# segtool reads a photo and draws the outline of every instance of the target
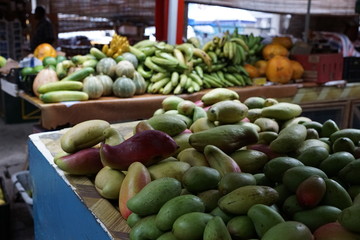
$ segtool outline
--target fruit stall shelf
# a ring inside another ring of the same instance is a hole
[[[96,190],[91,178],[80,176],[76,176],[68,175],[58,168],[53,161],[53,156],[61,152],[59,140],[65,129],[61,130],[41,133],[31,134],[28,139],[30,171],[33,183],[33,210],[35,237],[37,240],[58,239],[97,239],[128,240],[128,233],[130,229],[116,208],[116,203],[113,203],[101,197]],[[137,122],[127,122],[129,123],[114,124],[113,126],[120,129],[122,134],[126,137],[131,136],[133,128]]]
[[[83,121],[97,118],[115,123],[139,120],[149,118],[155,110],[161,107],[162,100],[169,95],[151,94],[138,95],[131,98],[103,97],[99,99],[80,102],[57,103],[45,104],[36,97],[20,92],[19,96],[26,101],[38,108],[41,112],[40,122],[42,130],[52,130],[61,128],[71,126]],[[295,103],[301,105],[304,109],[304,115],[310,114],[316,120],[319,116],[319,111],[324,113],[320,120],[332,118],[332,114],[336,114],[337,123],[343,127],[352,127],[353,121],[348,120],[353,118],[354,111],[350,110],[353,102],[359,100],[360,87],[360,83],[348,83],[345,85],[317,85],[313,83],[300,83],[294,84],[260,86],[238,87],[228,88],[236,91],[239,94],[241,102],[250,96],[271,97],[283,101]],[[200,99],[209,89],[191,94],[183,94],[178,96],[188,100],[196,101]]]
[[[53,130],[63,126],[71,126],[83,121],[96,118],[108,121],[113,123],[139,120],[149,118],[155,110],[161,107],[162,100],[169,95],[153,94],[148,94],[138,95],[130,98],[102,97],[99,99],[80,102],[49,103],[45,104],[36,97],[20,92],[19,96],[32,104],[41,110],[41,127],[47,130]],[[255,87],[256,86],[246,87],[235,87],[229,88],[238,92],[240,96],[240,100],[244,100],[251,96],[257,96],[277,98],[290,98],[294,96],[298,89],[298,84],[289,84],[285,85],[275,85]],[[211,89],[207,89],[191,94],[182,94],[178,96],[188,100],[195,101],[200,100],[203,95]]]

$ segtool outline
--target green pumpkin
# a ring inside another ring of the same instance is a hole
[[[133,79],[134,82],[136,87],[136,91],[135,94],[138,95],[144,94],[146,90],[146,82],[144,78],[143,78],[141,74],[136,71],[135,71]]]
[[[115,67],[115,71],[117,76],[120,77],[125,76],[132,79],[134,77],[135,69],[134,65],[129,61],[127,60],[123,60],[119,62],[118,62],[116,66]]]
[[[102,74],[110,76],[111,78],[115,77],[115,73],[116,61],[112,58],[106,57],[108,58],[104,58],[99,61],[96,66],[96,71],[98,74]]]
[[[123,60],[126,60],[132,63],[135,68],[137,68],[138,64],[138,60],[136,56],[133,54],[129,52],[126,52],[121,55],[123,58]]]
[[[122,98],[132,97],[134,96],[136,91],[136,87],[134,81],[131,79],[124,76],[116,79],[113,85],[113,92],[115,96]]]
[[[82,91],[87,93],[89,97],[89,99],[96,99],[101,97],[103,93],[104,88],[102,83],[101,82],[96,76],[90,75],[83,80],[83,89]]]
[[[103,88],[103,92],[102,96],[109,96],[113,94],[112,89],[113,82],[112,78],[107,75],[104,75],[103,74],[95,76],[99,79],[102,84],[104,89]]]

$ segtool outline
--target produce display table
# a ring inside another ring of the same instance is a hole
[[[83,121],[93,119],[100,119],[108,121],[112,123],[121,122],[132,121],[149,118],[153,114],[155,110],[161,107],[161,102],[168,95],[152,94],[139,95],[129,98],[103,97],[99,99],[80,102],[73,102],[45,104],[36,97],[20,92],[19,96],[37,107],[41,110],[41,117],[40,121],[43,128],[48,130],[52,130],[62,126],[71,126]],[[291,98],[298,92],[298,84],[290,84],[288,85],[283,85],[239,87],[228,88],[234,90],[239,93],[241,101],[251,96],[257,96],[277,98]],[[191,94],[183,94],[178,96],[193,101],[200,100],[203,95],[211,89],[207,89]]]
[[[64,130],[33,134],[28,137],[30,172],[34,188],[33,193],[33,211],[35,235],[35,239],[39,240],[89,239],[102,239],[127,240],[130,229],[116,208],[117,203],[112,203],[100,197],[95,188],[91,178],[79,176],[73,176],[66,174],[55,165],[53,161],[54,156],[62,151],[60,145],[59,138],[64,131]],[[126,138],[132,135],[132,129],[136,122],[128,122],[130,123],[113,124],[113,126],[119,128]]]

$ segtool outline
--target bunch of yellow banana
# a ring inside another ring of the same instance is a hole
[[[212,65],[211,58],[206,52],[190,43],[184,43],[177,45],[172,45],[167,43],[148,40],[143,40],[130,47],[130,52],[136,55],[139,60],[137,71],[144,77],[148,84],[147,91],[149,93],[172,94],[191,93],[199,91],[203,88],[203,69],[200,65],[211,67]]]
[[[108,56],[109,57],[115,58],[121,55],[122,53],[127,52],[129,51],[129,47],[130,45],[128,40],[126,36],[122,36],[117,34],[114,34],[109,44],[105,44],[102,49],[102,52]]]

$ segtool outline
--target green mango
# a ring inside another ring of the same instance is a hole
[[[360,223],[360,204],[355,204],[357,205],[354,205],[344,209],[339,215],[337,219],[338,222],[346,229],[355,233],[360,233],[360,227],[359,229]]]
[[[208,221],[205,227],[202,240],[220,240],[218,239],[225,240],[232,240],[231,236],[224,222],[221,217],[217,216],[214,216],[213,218]]]
[[[134,240],[155,239],[156,239],[164,233],[158,229],[155,224],[155,221],[156,215],[151,215],[138,220],[136,223],[131,229],[129,235],[130,239]]]
[[[211,190],[204,191],[197,194],[197,195],[202,201],[205,205],[205,212],[211,212],[215,207],[216,209],[218,201],[222,196],[222,195],[218,189],[209,189]]]
[[[219,126],[202,131],[191,134],[189,141],[190,145],[197,150],[203,152],[206,145],[213,145],[219,148],[226,153],[230,153],[239,149],[242,147],[256,143],[258,140],[258,134],[256,130],[252,127],[246,125],[231,124]]]
[[[321,137],[329,137],[334,133],[340,130],[340,129],[337,124],[334,120],[328,119],[330,120],[325,121],[322,126],[320,134]]]
[[[219,172],[215,169],[210,167],[202,166],[193,166],[188,169],[183,175],[182,181],[183,185],[188,191],[193,193],[197,193],[211,189],[216,189],[221,178],[221,176]]]
[[[104,166],[96,175],[94,184],[96,189],[101,196],[107,199],[114,199],[114,200],[118,199],[121,185],[125,177],[125,174],[121,171],[113,169],[107,166]]]
[[[250,207],[254,205],[259,203],[267,205],[271,205],[275,203],[279,196],[275,189],[267,186],[261,186],[257,185],[255,186],[246,186],[240,187],[227,194],[220,198],[218,204],[220,208],[224,211],[228,213],[235,214],[246,214]]]
[[[300,166],[304,166],[304,164],[295,158],[284,156],[285,157],[280,157],[274,158],[265,164],[263,172],[267,178],[274,182],[282,182],[282,178],[285,171],[293,167]]]
[[[227,224],[227,228],[231,236],[235,239],[248,239],[257,237],[256,231],[253,223],[251,219],[246,215],[242,215],[240,216],[236,216],[229,220]]]
[[[306,128],[302,125],[298,124],[294,124],[285,128],[280,131],[278,137],[270,143],[270,149],[275,152],[280,153],[288,153],[297,150],[305,140],[307,132]]]
[[[188,213],[184,214],[176,219],[173,225],[172,232],[176,239],[181,240],[195,240],[202,239],[203,235],[206,225],[214,216],[210,214],[206,213],[198,212],[190,212],[192,213]]]
[[[146,216],[156,214],[165,203],[172,198],[180,195],[182,190],[181,186],[181,182],[174,178],[164,177],[165,178],[160,178],[152,181],[146,185],[134,196],[127,201],[127,207],[133,212],[142,216]]]
[[[188,194],[186,195],[181,195],[173,198],[166,202],[160,209],[156,216],[155,223],[157,228],[163,231],[171,231],[173,224],[177,218],[186,213],[193,212],[205,212],[205,205],[200,198],[194,195]]]
[[[248,210],[247,214],[254,224],[257,235],[261,238],[269,229],[277,224],[285,221],[279,212],[278,212],[271,207],[263,204],[255,204]]]
[[[284,121],[297,117],[302,113],[302,109],[300,105],[291,103],[283,102],[281,102],[267,107],[262,108],[262,116],[265,117],[271,118]]]
[[[351,197],[344,187],[336,181],[331,179],[325,179],[326,189],[325,195],[323,197],[321,203],[323,205],[327,205],[336,207],[342,210],[345,208],[350,207],[352,204],[352,199]]]
[[[303,223],[312,231],[314,231],[319,227],[325,224],[336,221],[338,217],[341,212],[341,210],[335,207],[331,206],[321,205],[308,210],[305,210],[294,213],[293,220],[298,221]]]
[[[182,180],[183,174],[191,167],[189,163],[179,161],[175,159],[175,161],[162,161],[158,163],[152,165],[148,167],[148,170],[152,179],[153,180],[165,177],[169,177],[174,178],[181,182]]]
[[[279,240],[279,236],[281,236],[281,240],[313,240],[313,236],[311,232],[308,227],[304,224],[300,222],[294,221],[285,221],[274,226],[267,231],[261,239],[262,240]]]

